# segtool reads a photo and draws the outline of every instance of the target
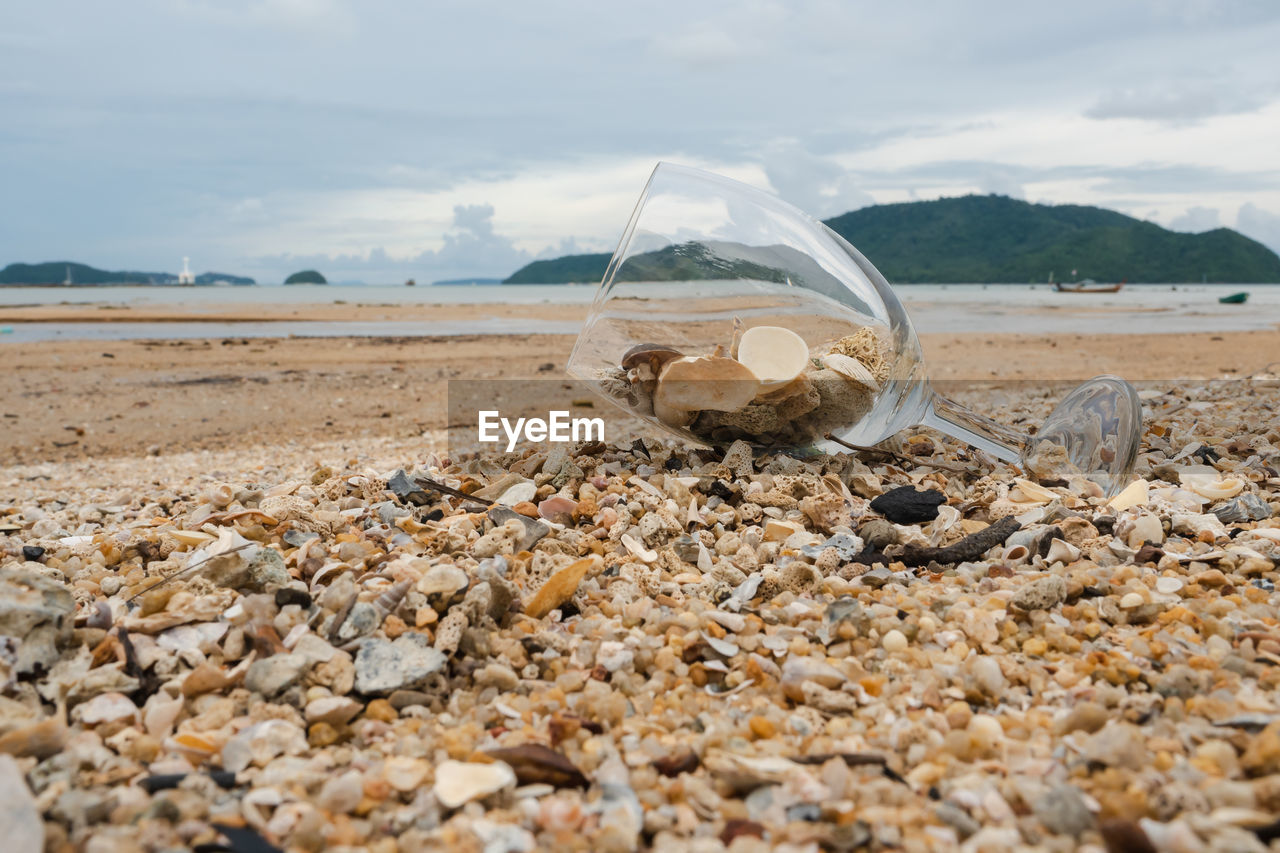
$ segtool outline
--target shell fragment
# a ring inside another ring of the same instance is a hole
[[[787,385],[803,372],[809,360],[809,348],[801,336],[786,328],[775,326],[756,326],[744,332],[738,344],[738,361],[749,369],[760,381],[762,389],[767,390]]]
[[[739,410],[751,402],[759,391],[760,383],[755,374],[743,364],[730,358],[713,357],[686,357],[672,360],[665,365],[659,378],[654,400],[655,411],[664,422],[672,422],[662,417],[662,413],[692,412],[709,410],[730,412]]]
[[[879,384],[870,370],[858,359],[839,353],[830,353],[820,358],[823,366],[851,381],[863,386],[874,393],[879,391]]]

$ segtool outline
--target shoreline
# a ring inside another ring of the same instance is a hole
[[[280,441],[317,442],[387,436],[408,441],[446,426],[450,380],[561,379],[574,335],[472,335],[432,337],[388,336],[353,338],[217,338],[122,341],[77,340],[3,344],[8,392],[0,405],[0,465],[65,461],[90,457],[249,447]],[[1234,333],[1097,335],[935,334],[921,336],[930,378],[936,383],[1014,386],[1028,382],[1049,388],[1104,373],[1117,373],[1137,383],[1250,377],[1276,367],[1280,357],[1274,332]]]

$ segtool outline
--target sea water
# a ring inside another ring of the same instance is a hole
[[[486,316],[482,306],[552,304],[587,306],[596,295],[593,285],[436,286],[300,285],[296,286],[194,287],[150,286],[94,287],[0,287],[0,315],[7,308],[66,304],[155,309],[173,306],[185,314],[215,313],[234,306],[263,306],[262,322],[105,322],[31,323],[0,321],[0,344],[49,340],[104,340],[304,336],[425,336],[475,334],[576,334],[578,321]],[[919,333],[958,332],[1049,334],[1217,332],[1276,329],[1280,324],[1280,285],[1128,285],[1116,294],[1061,294],[1044,285],[901,285],[897,289]],[[333,304],[368,306],[429,305],[480,305],[474,317],[452,322],[358,321],[350,322],[271,320],[271,307]],[[1240,290],[1251,293],[1247,305],[1222,305],[1217,298]]]

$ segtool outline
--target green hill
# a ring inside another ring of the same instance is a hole
[[[26,284],[30,285],[63,284],[69,276],[73,283],[79,285],[137,283],[147,284],[161,283],[166,279],[176,280],[176,276],[167,274],[130,271],[105,271],[80,263],[60,261],[36,264],[12,263],[0,271],[0,284]]]
[[[578,283],[597,283],[602,279],[606,267],[611,257],[609,253],[569,255],[554,259],[535,261],[523,267],[501,283],[505,284]]]
[[[284,280],[284,284],[288,285],[303,284],[327,284],[325,277],[316,270],[305,270],[294,273]]]
[[[1263,245],[1225,227],[1200,234],[1179,233],[1117,212],[1089,206],[1032,204],[1002,196],[973,196],[867,207],[826,220],[826,224],[865,254],[890,281],[912,283],[981,282],[988,283],[1045,281],[1052,271],[1059,280],[1070,280],[1070,270],[1098,281],[1280,283],[1280,257]],[[574,255],[530,264],[513,274],[505,283],[553,283],[600,280],[611,256],[607,254]],[[673,255],[652,270],[658,277],[677,278],[680,266]]]
[[[76,285],[127,284],[176,284],[178,279],[176,274],[161,272],[109,271],[98,269],[82,263],[60,261],[36,264],[12,263],[0,271],[0,285],[61,285],[69,278]],[[252,278],[213,272],[199,274],[195,279],[197,284],[211,284],[224,281],[231,284],[250,285],[255,283]]]
[[[233,285],[252,285],[256,283],[253,278],[216,272],[207,272],[195,276],[195,283],[199,285],[204,285],[221,283],[225,283]]]

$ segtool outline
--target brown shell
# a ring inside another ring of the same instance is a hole
[[[656,374],[663,364],[673,359],[683,357],[683,353],[669,346],[651,343],[642,343],[632,347],[623,354],[619,365],[625,370],[629,370],[643,363],[649,363]]]

